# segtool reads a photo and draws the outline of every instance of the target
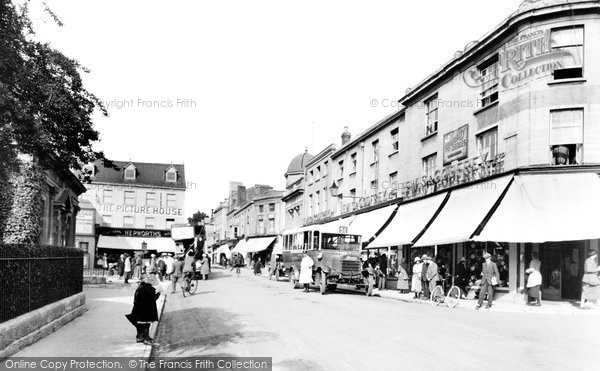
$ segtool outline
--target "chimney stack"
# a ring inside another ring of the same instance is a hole
[[[349,142],[350,142],[351,138],[351,135],[349,131],[348,130],[348,126],[344,126],[344,131],[341,136],[342,140],[342,146],[343,146]]]

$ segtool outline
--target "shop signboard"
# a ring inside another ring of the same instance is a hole
[[[184,226],[180,227],[174,227],[171,229],[171,233],[172,239],[178,241],[180,240],[193,239],[195,235],[194,232],[194,227],[192,226]]]
[[[98,227],[97,231],[99,235],[110,236],[138,237],[153,238],[166,237],[171,238],[171,230],[150,230],[140,229],[118,228],[102,227]]]
[[[444,166],[448,165],[455,161],[458,161],[466,159],[468,155],[468,124],[444,135],[443,158],[443,162]]]
[[[82,209],[77,213],[76,222],[76,235],[94,235],[94,222],[95,210],[89,209]]]

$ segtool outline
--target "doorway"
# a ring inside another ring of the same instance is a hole
[[[580,281],[585,241],[565,241],[563,242],[544,243],[540,247],[541,272],[543,279],[542,284],[543,298],[549,300],[574,300],[579,298],[581,294],[581,288]]]

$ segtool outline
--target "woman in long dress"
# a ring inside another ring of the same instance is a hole
[[[541,306],[541,293],[540,289],[542,282],[541,267],[541,263],[538,258],[539,256],[537,250],[532,253],[532,259],[529,267],[526,271],[529,275],[527,282],[528,296],[535,300],[535,306]]]
[[[309,256],[307,251],[304,251],[304,256],[301,262],[300,272],[299,283],[304,285],[304,292],[309,293],[309,286],[312,282],[312,268],[314,265],[314,261]]]
[[[398,266],[398,274],[397,289],[402,293],[403,293],[409,290],[409,286],[408,281],[409,277],[407,271],[407,267],[406,262],[404,258],[402,258]]]
[[[422,258],[416,257],[414,261],[415,263],[413,267],[413,272],[411,284],[411,291],[414,292],[415,298],[418,298],[420,293],[422,290],[422,282],[421,284],[422,267],[423,265],[421,259]]]
[[[210,272],[210,268],[208,256],[207,254],[203,254],[203,258],[201,262],[200,271],[201,274],[203,278],[203,280],[207,280]]]

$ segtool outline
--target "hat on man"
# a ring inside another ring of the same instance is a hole
[[[421,258],[417,257],[414,259],[414,261],[415,263],[420,262],[421,262]]]
[[[423,254],[422,256],[422,260],[427,260],[430,258],[426,255],[428,254]]]
[[[485,254],[484,252],[483,258],[486,259],[491,258],[491,255],[490,254],[486,252]]]
[[[466,258],[465,257],[461,257],[459,260],[459,262],[466,262]]]

